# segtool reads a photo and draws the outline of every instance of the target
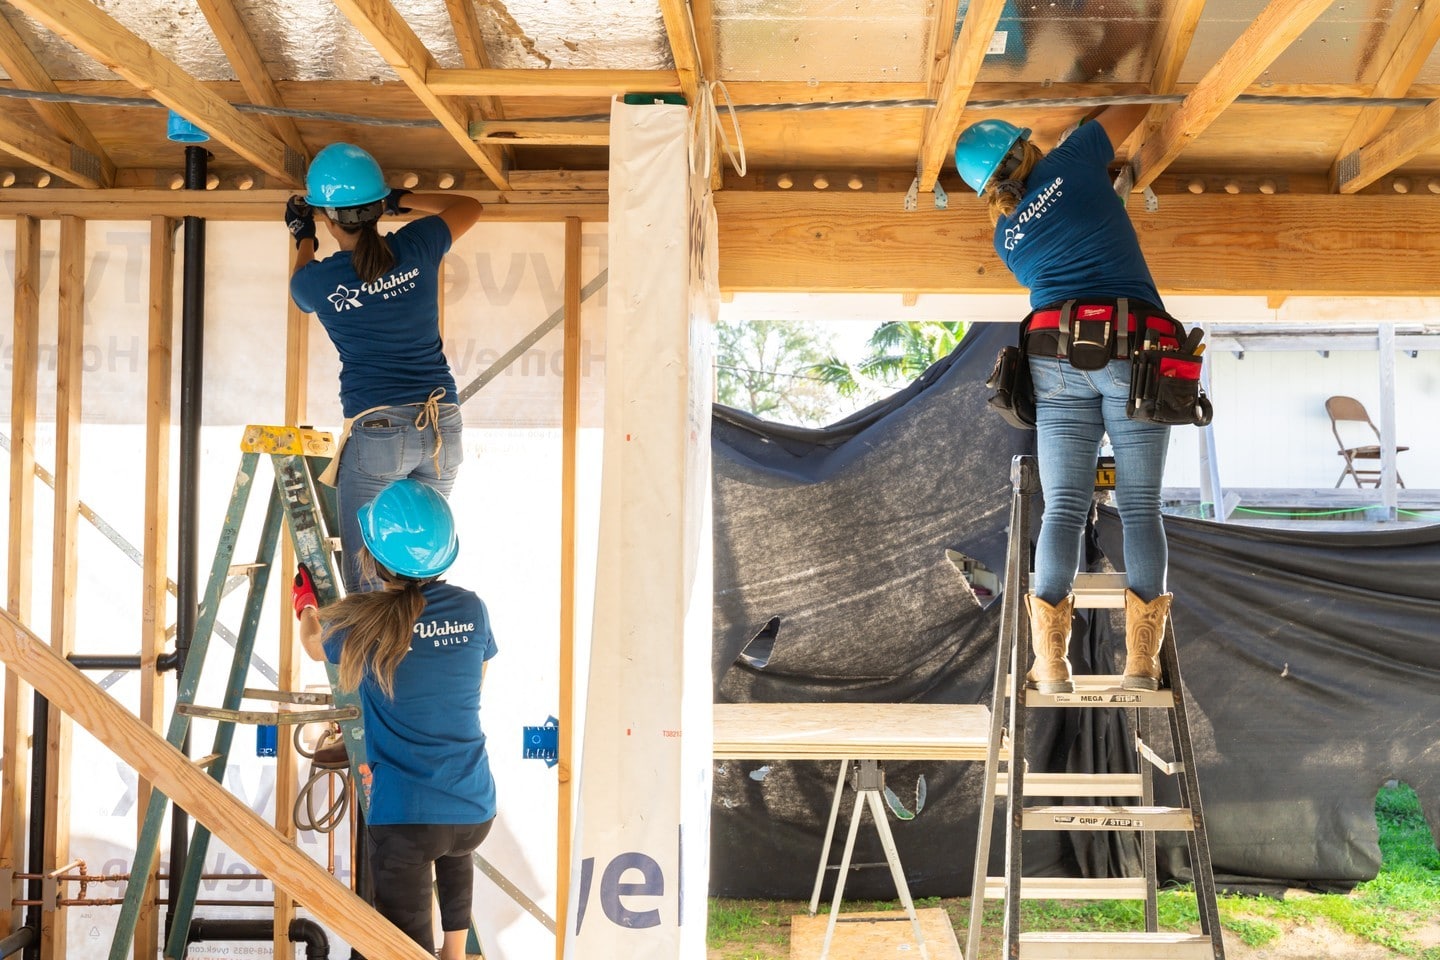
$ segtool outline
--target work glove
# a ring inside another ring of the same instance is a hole
[[[285,222],[299,249],[302,240],[309,239],[316,242],[316,229],[313,212],[310,206],[302,197],[295,195],[288,198],[285,210]]]
[[[392,215],[410,212],[410,207],[402,205],[401,201],[403,197],[411,193],[411,191],[403,188],[396,188],[391,190],[384,200],[383,213]]]
[[[292,599],[295,615],[299,618],[305,608],[318,608],[318,603],[309,571],[304,564],[299,564],[292,586]]]

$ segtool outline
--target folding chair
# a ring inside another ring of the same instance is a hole
[[[1371,481],[1371,486],[1378,487],[1381,481],[1381,471],[1379,467],[1381,448],[1378,444],[1362,444],[1348,443],[1342,435],[1342,424],[1364,424],[1369,428],[1376,440],[1380,440],[1380,433],[1361,402],[1349,396],[1331,396],[1324,402],[1339,450],[1338,454],[1344,458],[1345,466],[1334,487],[1339,488],[1347,476],[1352,477],[1358,487],[1365,487],[1365,481]],[[1375,467],[1363,467],[1356,461],[1375,461]],[[1355,428],[1348,428],[1347,432],[1353,441],[1356,437]],[[1405,487],[1397,468],[1396,479],[1399,487]],[[1410,448],[1396,445],[1397,454]],[[1362,430],[1359,439],[1364,439]]]

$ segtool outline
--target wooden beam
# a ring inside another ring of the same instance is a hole
[[[1336,185],[1340,194],[1352,194],[1402,165],[1440,142],[1440,100],[1436,100],[1372,142],[1340,159],[1335,166]]]
[[[490,68],[492,64],[485,46],[474,3],[470,0],[444,0],[465,68],[472,70],[484,70]],[[481,118],[503,119],[504,113],[497,94],[479,94],[475,106]],[[427,81],[433,88],[433,78],[427,77]]]
[[[802,81],[738,81],[725,84],[732,100],[737,105],[784,103],[812,103],[904,100],[934,98],[924,82],[887,82],[835,81],[812,84]]]
[[[109,186],[113,183],[116,170],[113,162],[70,104],[35,100],[29,102],[32,108],[55,134],[79,147],[92,157],[98,166],[98,180],[100,186]],[[0,65],[19,87],[39,92],[58,93],[58,89],[47,71],[8,20],[0,16]]]
[[[520,69],[436,69],[427,76],[427,84],[434,93],[445,96],[494,97],[604,98],[627,93],[681,93],[679,76],[671,70],[612,70],[590,69],[552,70]]]
[[[1376,194],[1342,197],[1332,195],[1180,194],[1165,196],[1153,214],[1132,206],[1132,216],[1161,294],[1239,294],[1263,296],[1278,290],[1315,295],[1435,296],[1440,293],[1440,272],[1435,271],[1433,251],[1440,248],[1440,205],[1414,196]],[[952,204],[950,210],[903,211],[900,194],[813,194],[789,196],[727,191],[715,196],[719,227],[721,289],[818,292],[1019,293],[1021,289],[993,251],[993,230],[981,204]]]
[[[958,19],[959,0],[937,0],[931,24],[930,58],[926,75],[926,96],[936,99],[942,90],[955,40],[955,29]]]
[[[601,121],[490,120],[475,121],[470,124],[471,138],[478,143],[504,143],[533,146],[559,145],[574,146],[608,146],[610,137],[608,119]]]
[[[17,120],[14,111],[0,111],[0,149],[80,187],[95,188],[104,185],[101,168],[97,158],[82,149],[48,134],[32,128]]]
[[[334,0],[336,6],[371,43],[402,80],[485,174],[501,189],[509,189],[503,170],[502,156],[497,148],[477,144],[470,139],[468,109],[464,102],[440,96],[428,88],[427,78],[432,70],[438,69],[437,62],[389,0]]]
[[[660,0],[660,7],[670,51],[676,67],[676,73],[680,89],[689,105],[698,105],[701,99],[699,88],[703,78],[703,65],[700,61],[694,29],[686,0]]]
[[[233,0],[196,0],[252,104],[273,107],[284,107],[284,102]],[[310,155],[295,121],[289,117],[272,116],[264,119],[270,130],[293,151],[308,163]]]
[[[19,217],[15,223],[14,300],[11,364],[10,470],[7,551],[7,609],[17,617],[28,619],[31,613],[33,578],[34,477],[38,363],[40,261],[40,222],[35,218]],[[32,712],[32,694],[28,685],[12,670],[4,671],[4,727],[0,758],[0,868],[24,872],[28,816],[37,812],[28,810]],[[7,934],[23,924],[22,908],[0,909],[0,930]],[[22,886],[0,890],[7,897],[23,897]]]
[[[142,543],[142,575],[139,721],[159,734],[165,722],[165,680],[156,663],[167,643],[170,482],[172,404],[172,365],[174,332],[175,220],[159,216],[150,218],[150,248],[148,339],[146,376],[145,517]],[[134,960],[153,960],[159,951],[158,857],[146,878],[134,933],[133,948]],[[136,810],[136,835],[138,841],[153,784],[142,778],[137,782]]]
[[[62,218],[60,228],[56,394],[56,437],[51,582],[51,652],[63,659],[73,652],[76,610],[76,582],[78,559],[81,400],[82,394],[86,251],[85,220],[68,216]],[[69,719],[52,704],[48,717],[46,764],[45,831],[43,865],[48,872],[69,863],[72,729]],[[41,937],[41,960],[62,960],[68,955],[66,913],[57,911],[42,914]]]
[[[1332,0],[1272,0],[1197,84],[1185,100],[1167,119],[1157,135],[1146,139],[1134,161],[1136,172],[1135,189],[1142,189],[1152,183],[1184,150],[1189,143],[1201,135],[1209,126],[1330,4]]]
[[[961,118],[1003,9],[1005,0],[973,0],[966,11],[960,32],[954,43],[944,78],[936,95],[937,105],[928,117],[923,131],[917,166],[921,191],[932,191],[947,157],[953,152]]]
[[[1383,68],[1375,85],[1373,96],[1390,97],[1404,95],[1420,72],[1440,38],[1440,0],[1423,0]],[[1395,109],[1378,107],[1362,110],[1344,139],[1330,170],[1332,189],[1344,193],[1353,193],[1367,184],[1354,179],[1341,181],[1341,167],[1345,160],[1380,135],[1395,114]]]
[[[1150,90],[1154,93],[1171,93],[1175,91],[1180,71],[1189,52],[1206,0],[1176,0],[1167,9],[1151,48],[1156,55],[1151,72]],[[1151,107],[1144,121],[1138,125],[1126,142],[1125,156],[1133,155],[1141,142],[1156,135],[1166,117],[1176,109],[1173,105],[1157,104]]]
[[[89,0],[12,0],[12,4],[135,86],[206,131],[216,141],[232,149],[266,173],[293,187],[303,182],[302,159],[258,125],[131,32]]]
[[[0,614],[0,658],[64,713],[98,737],[121,759],[150,781],[248,863],[305,906],[316,920],[343,936],[346,941],[369,956],[398,960],[433,960],[432,956],[373,910],[321,866],[283,839],[259,816],[137,718],[6,612]]]
[[[577,442],[580,410],[581,290],[582,224],[577,218],[566,219],[565,248],[562,415],[562,445],[560,523],[559,661],[557,783],[556,931],[567,931],[569,877],[571,864],[573,731],[574,663],[576,586],[576,539]],[[565,936],[556,936],[556,960],[563,960]]]

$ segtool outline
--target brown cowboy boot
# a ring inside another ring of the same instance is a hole
[[[1069,595],[1053,606],[1030,593],[1027,597],[1031,628],[1031,640],[1035,663],[1027,675],[1027,685],[1044,694],[1072,693],[1074,689],[1067,655],[1071,632],[1074,597]]]
[[[1152,691],[1159,688],[1161,669],[1158,657],[1164,638],[1166,620],[1171,604],[1172,594],[1162,594],[1147,603],[1127,588],[1125,594],[1127,659],[1121,684],[1123,689]]]

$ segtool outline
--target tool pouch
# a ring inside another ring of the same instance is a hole
[[[1033,430],[1035,425],[1035,403],[1027,356],[1021,348],[1016,346],[1005,346],[997,354],[994,366],[985,383],[986,387],[996,392],[986,399],[988,404],[995,409],[1009,425],[1018,429]],[[1021,344],[1025,340],[1022,331]]]
[[[1197,344],[1188,344],[1192,350],[1169,348],[1151,348],[1136,350],[1132,356],[1131,394],[1127,406],[1127,414],[1131,419],[1165,425],[1208,425],[1214,412],[1200,385],[1202,357],[1192,351]]]

